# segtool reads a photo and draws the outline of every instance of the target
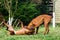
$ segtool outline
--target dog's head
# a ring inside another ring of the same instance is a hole
[[[11,35],[15,35],[14,31],[9,31],[10,36]]]
[[[33,27],[29,28],[29,30],[36,30],[34,29],[36,28]]]
[[[35,30],[35,27],[34,26],[36,25],[32,24],[26,28],[30,29],[28,30]]]
[[[34,34],[35,30],[33,27],[32,28],[28,28],[30,29],[26,28],[28,31],[25,33],[29,35]]]
[[[32,27],[26,29],[30,30],[30,34],[34,34],[35,30],[34,26],[30,26]]]

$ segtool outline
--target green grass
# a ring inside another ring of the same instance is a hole
[[[49,34],[43,35],[44,29],[44,27],[40,27],[39,30],[38,34],[34,35],[10,35],[6,33],[9,31],[6,31],[6,28],[0,28],[0,40],[60,40],[60,27],[57,27],[53,29],[52,25],[50,28],[50,30]],[[16,29],[16,28],[15,27],[15,29]],[[17,29],[18,29],[18,28],[17,27]]]

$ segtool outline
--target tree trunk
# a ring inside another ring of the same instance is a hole
[[[13,17],[10,18],[9,16],[9,25],[12,25],[13,19]]]

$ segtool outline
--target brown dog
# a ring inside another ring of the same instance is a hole
[[[25,28],[23,28],[17,31],[15,31],[11,25],[9,25],[4,21],[3,20],[4,25],[8,27],[8,32],[9,30],[10,35],[15,35],[13,34],[18,35],[26,35],[27,34],[28,35],[34,33],[32,31]]]
[[[29,24],[27,28],[29,29],[36,28],[38,29],[35,30],[35,34],[39,32],[38,31],[39,25],[40,25],[44,22],[45,29],[44,34],[47,34],[49,32],[49,28],[48,25],[51,20],[52,16],[44,14],[42,15],[40,15],[33,19]]]

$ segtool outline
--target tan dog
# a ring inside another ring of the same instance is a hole
[[[35,34],[39,32],[38,31],[39,25],[40,25],[44,22],[45,29],[44,34],[47,34],[49,31],[49,25],[48,25],[51,20],[52,16],[44,14],[42,15],[40,15],[33,19],[29,24],[27,28],[27,29],[38,28],[35,30]]]
[[[11,25],[9,25],[4,21],[3,20],[4,25],[8,27],[8,32],[9,30],[10,35],[15,35],[13,34],[18,35],[28,35],[34,33],[32,31],[25,28],[21,28],[20,30],[16,31],[15,31]]]

